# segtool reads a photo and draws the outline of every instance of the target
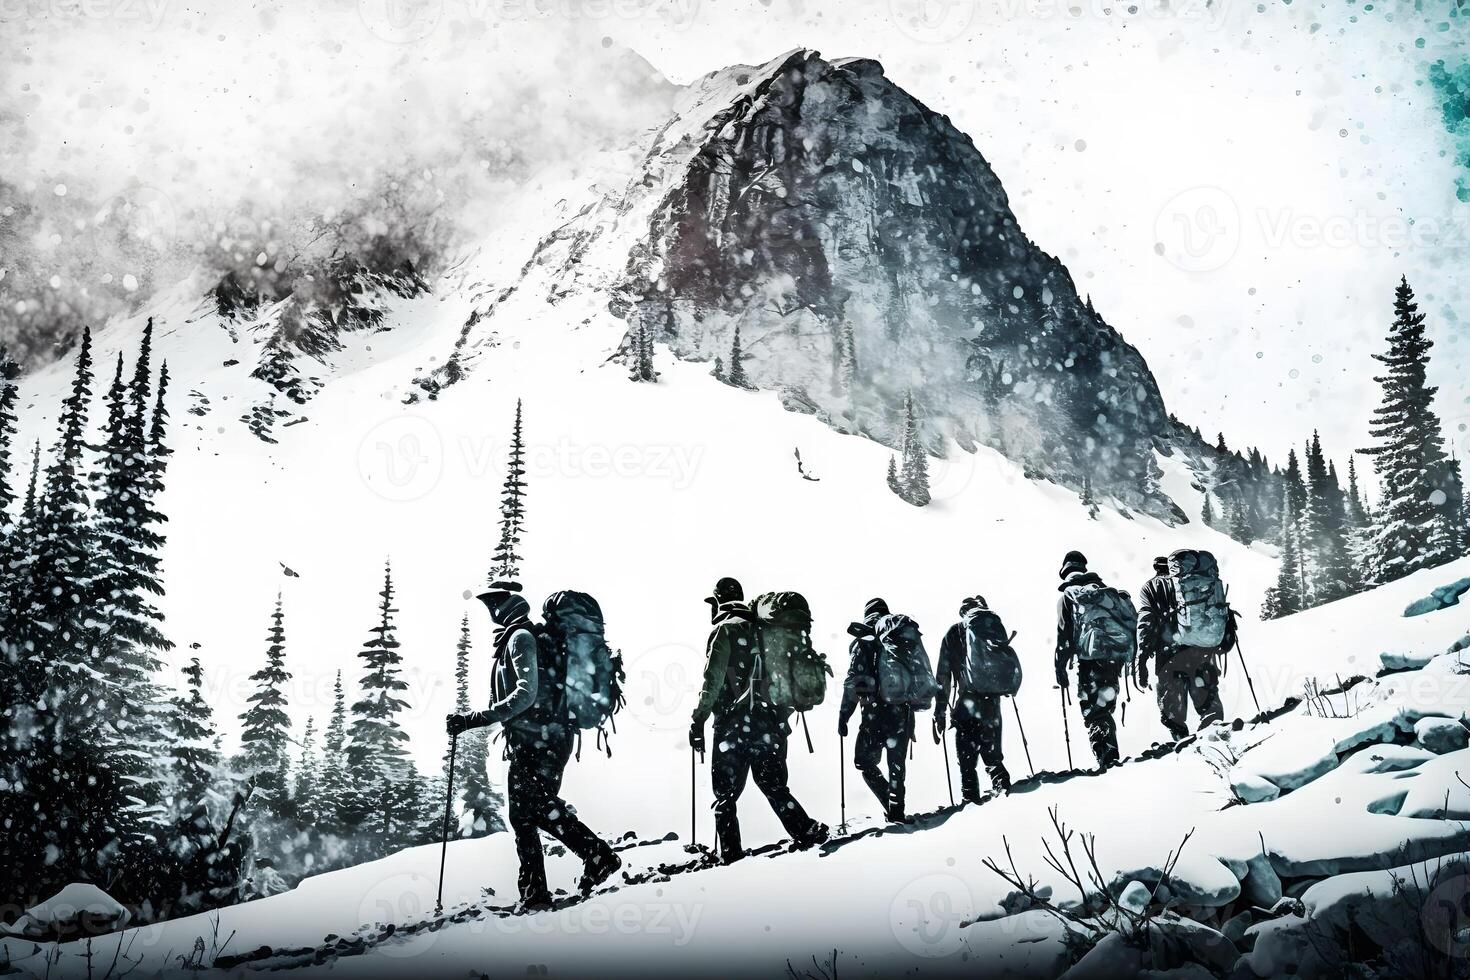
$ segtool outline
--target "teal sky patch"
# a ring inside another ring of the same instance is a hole
[[[1452,67],[1442,60],[1429,65],[1429,78],[1441,105],[1442,121],[1453,141],[1455,161],[1462,171],[1456,179],[1458,200],[1470,204],[1470,60],[1465,60]]]

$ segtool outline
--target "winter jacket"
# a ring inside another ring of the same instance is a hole
[[[977,706],[973,698],[964,696],[961,691],[965,660],[968,655],[965,623],[957,622],[949,627],[941,641],[936,668],[936,678],[940,689],[935,702],[936,719],[942,724],[948,710],[953,704],[958,718],[968,719],[975,715]]]
[[[849,631],[854,637],[849,645],[850,663],[844,683],[839,718],[844,723],[849,719],[860,704],[866,705],[874,700],[878,687],[878,654],[880,646],[875,627],[880,616],[874,616],[850,627]]]
[[[539,691],[538,646],[529,621],[523,618],[506,624],[497,630],[495,642],[496,655],[492,669],[491,702],[487,709],[470,713],[467,717],[467,730],[495,724],[540,727],[544,719],[534,717],[538,698],[551,693]]]
[[[725,715],[743,701],[754,707],[757,701],[756,668],[758,636],[755,612],[746,604],[738,601],[720,603],[707,646],[707,659],[700,696],[692,718],[695,726],[702,726],[711,714]]]
[[[1171,640],[1171,632],[1177,613],[1177,599],[1172,578],[1167,575],[1157,575],[1146,583],[1140,590],[1136,634],[1139,662],[1145,666],[1151,660],[1156,658],[1161,668],[1177,647]]]
[[[1062,594],[1058,599],[1057,634],[1055,661],[1056,680],[1059,686],[1067,687],[1067,672],[1072,662],[1076,658],[1079,639],[1075,622],[1074,603],[1068,593],[1069,588],[1093,584],[1104,584],[1095,572],[1074,571],[1065,578],[1058,587]]]

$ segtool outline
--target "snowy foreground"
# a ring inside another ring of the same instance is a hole
[[[1435,586],[1470,572],[1469,560],[1257,631],[1247,638],[1259,693],[1263,677],[1322,678],[1322,688],[1349,687],[1309,698],[1269,722],[1212,728],[1176,752],[1057,782],[1029,780],[1014,794],[809,853],[752,857],[738,866],[654,875],[650,883],[609,885],[586,902],[532,917],[506,917],[498,910],[514,896],[515,860],[508,835],[450,845],[443,916],[431,925],[439,850],[430,846],[307,880],[296,891],[223,911],[139,929],[93,942],[93,960],[110,961],[117,942],[142,972],[191,972],[219,961],[235,970],[289,967],[341,976],[464,976],[468,972],[544,972],[554,976],[783,974],[788,960],[810,971],[836,953],[841,976],[892,975],[899,968],[941,974],[983,971],[990,976],[1057,976],[1067,967],[1064,932],[1086,928],[1027,905],[983,860],[1016,867],[1064,910],[1080,896],[1045,862],[1044,837],[1057,849],[1049,811],[1077,835],[1071,846],[1082,867],[1081,835],[1095,833],[1097,870],[1122,908],[1157,885],[1171,855],[1191,832],[1166,885],[1178,913],[1217,928],[1162,917],[1151,955],[1158,969],[1193,960],[1220,976],[1339,975],[1349,954],[1332,936],[1352,923],[1376,946],[1397,947],[1406,964],[1434,948],[1455,957],[1469,952],[1455,909],[1470,885],[1457,863],[1470,858],[1470,785],[1459,775],[1470,763],[1464,719],[1470,706],[1470,656],[1446,650],[1470,639],[1470,617],[1462,605],[1405,620],[1402,609]],[[13,969],[30,975],[86,976],[85,946],[44,947],[13,941],[2,945]],[[1137,949],[1107,938],[1067,976],[1111,976],[1148,967]],[[669,815],[664,822],[680,839],[625,850],[629,874],[686,862],[687,826]],[[558,855],[549,864],[553,884],[574,880],[574,859]],[[1398,671],[1351,683],[1347,673],[1367,671],[1381,653]],[[1157,720],[1135,693],[1128,728]],[[1032,724],[1032,752],[1048,760],[1047,740]],[[852,832],[878,827],[859,804]],[[1325,624],[1344,619],[1358,628],[1330,635]],[[688,779],[648,768],[649,781]],[[1024,754],[1013,751],[1013,769],[1025,774]]]

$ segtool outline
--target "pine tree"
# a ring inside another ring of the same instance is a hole
[[[502,486],[500,538],[494,553],[491,580],[519,578],[522,558],[519,551],[524,524],[524,507],[526,491],[521,403],[518,398],[506,476]]]
[[[1223,454],[1229,452],[1223,432],[1219,432],[1216,447],[1217,451]]]
[[[1366,503],[1361,493],[1356,470],[1354,454],[1349,456],[1349,479],[1347,495],[1348,520],[1353,528],[1366,528],[1369,523]]]
[[[1100,515],[1100,509],[1094,494],[1090,474],[1084,474],[1081,502],[1091,520],[1098,520]]]
[[[1339,514],[1340,491],[1331,480],[1318,433],[1314,432],[1307,449],[1307,491],[1301,531],[1303,546],[1302,560],[1306,566],[1309,591],[1303,598],[1306,603],[1317,605],[1343,597],[1348,593],[1349,575],[1346,551]]]
[[[385,566],[384,583],[378,607],[379,619],[358,656],[363,662],[366,672],[360,682],[361,697],[351,707],[352,717],[347,750],[349,772],[360,785],[374,785],[382,781],[404,778],[408,770],[407,735],[399,725],[398,716],[409,704],[396,695],[409,687],[400,677],[402,660],[393,619],[398,610],[393,606],[394,589],[390,564]]]
[[[202,801],[211,787],[220,761],[215,743],[216,735],[212,709],[203,696],[203,670],[198,657],[193,657],[183,672],[187,685],[187,695],[180,694],[173,697],[171,758],[176,791],[175,813],[182,813],[192,806]]]
[[[631,364],[630,378],[636,382],[657,382],[657,373],[654,367],[653,337],[646,324],[640,320],[632,339]]]
[[[350,820],[350,778],[347,767],[346,748],[346,704],[341,675],[339,670],[335,678],[333,706],[325,732],[317,798],[317,806],[323,823],[327,829],[343,829]]]
[[[297,815],[304,825],[313,825],[318,816],[320,770],[315,750],[315,737],[314,716],[308,716],[301,743],[301,751],[296,768],[293,798]]]
[[[251,705],[239,716],[242,722],[241,749],[238,765],[245,775],[255,775],[269,799],[278,806],[287,796],[288,787],[281,779],[290,740],[290,725],[286,687],[293,675],[286,670],[286,637],[284,623],[283,597],[278,595],[267,636],[266,663],[248,678],[257,685],[255,691],[246,698]]]
[[[901,495],[901,486],[899,482],[896,457],[890,455],[887,471],[887,486],[895,494]]]
[[[744,368],[744,355],[741,344],[740,329],[737,323],[734,331],[730,353],[727,380],[733,386],[743,388],[752,388],[751,383]]]
[[[840,346],[838,362],[838,381],[842,392],[851,393],[857,370],[857,355],[855,343],[855,333],[851,323],[844,321],[839,327],[839,342]]]
[[[11,510],[16,499],[12,479],[12,454],[17,424],[16,407],[19,391],[16,381],[20,369],[9,357],[6,349],[0,346],[0,532],[11,525],[13,518]]]
[[[1424,320],[1405,277],[1396,289],[1395,318],[1388,336],[1386,353],[1372,355],[1387,368],[1376,380],[1383,388],[1381,407],[1375,409],[1370,431],[1377,444],[1362,452],[1373,457],[1381,489],[1381,501],[1377,514],[1372,560],[1372,579],[1377,582],[1391,581],[1422,568],[1440,564],[1458,556],[1447,548],[1451,536],[1443,532],[1449,498],[1444,489],[1447,466],[1440,421],[1431,404],[1437,389],[1427,384],[1427,368],[1432,342],[1426,337]]]
[[[459,734],[456,767],[456,784],[464,788],[459,798],[461,802],[458,834],[467,837],[476,837],[504,830],[505,826],[501,814],[504,808],[504,800],[491,786],[488,776],[489,734],[487,729],[475,729]],[[470,655],[472,644],[469,620],[467,616],[462,621],[460,635],[456,648],[456,712],[463,713],[470,711],[472,707],[468,684]],[[446,772],[448,762],[446,749]]]
[[[1215,515],[1211,499],[1211,493],[1207,490],[1204,495],[1203,504],[1201,514],[1201,521],[1207,527],[1212,527],[1215,521]]]
[[[1230,517],[1230,533],[1232,537],[1244,544],[1249,545],[1254,541],[1254,532],[1247,505],[1242,498],[1237,497],[1231,504]]]
[[[713,367],[711,373],[713,377],[722,382],[727,381],[723,364],[723,360],[720,356],[716,356],[713,363]]]
[[[922,444],[912,393],[908,392],[905,402],[905,421],[902,445],[902,464],[898,473],[899,494],[905,501],[915,506],[924,506],[931,502],[927,466],[927,454]]]
[[[1300,589],[1301,571],[1299,566],[1295,526],[1290,522],[1283,522],[1278,540],[1280,555],[1277,583],[1267,589],[1261,616],[1266,619],[1275,619],[1301,611],[1303,607]],[[1284,502],[1284,510],[1290,510],[1290,499]]]

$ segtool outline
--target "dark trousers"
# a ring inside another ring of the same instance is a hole
[[[1192,703],[1199,717],[1199,728],[1223,719],[1224,711],[1219,691],[1220,669],[1212,660],[1198,665],[1185,663],[1186,670],[1176,670],[1170,662],[1161,665],[1157,681],[1157,694],[1162,722],[1176,741],[1188,735],[1188,705]]]
[[[862,716],[853,751],[853,764],[885,810],[888,819],[900,819],[904,812],[907,753],[913,736],[914,712],[907,706],[872,702],[862,705]],[[888,773],[884,774],[881,766],[886,756]]]
[[[1002,792],[1010,788],[1010,777],[1003,761],[1001,695],[972,695],[962,695],[953,712],[956,752],[960,773],[963,800],[976,803],[980,798],[977,764],[982,758],[993,788]]]
[[[1124,662],[1108,660],[1080,660],[1078,664],[1078,701],[1093,753],[1099,766],[1104,769],[1119,763],[1119,753],[1114,715],[1121,691],[1121,674]]]
[[[753,778],[792,840],[801,841],[813,836],[818,826],[795,799],[788,786],[786,734],[781,729],[759,734],[746,714],[734,718],[716,718],[714,727],[715,743],[711,763],[716,832],[722,858],[727,861],[736,860],[743,854],[737,808],[738,801],[748,779]]]
[[[549,897],[540,832],[549,833],[585,862],[611,853],[611,848],[578,819],[559,794],[563,774],[572,752],[573,734],[563,730],[532,733],[512,728],[506,733],[509,764],[507,780],[509,822],[513,831],[519,863],[519,889],[522,899],[535,900]]]

